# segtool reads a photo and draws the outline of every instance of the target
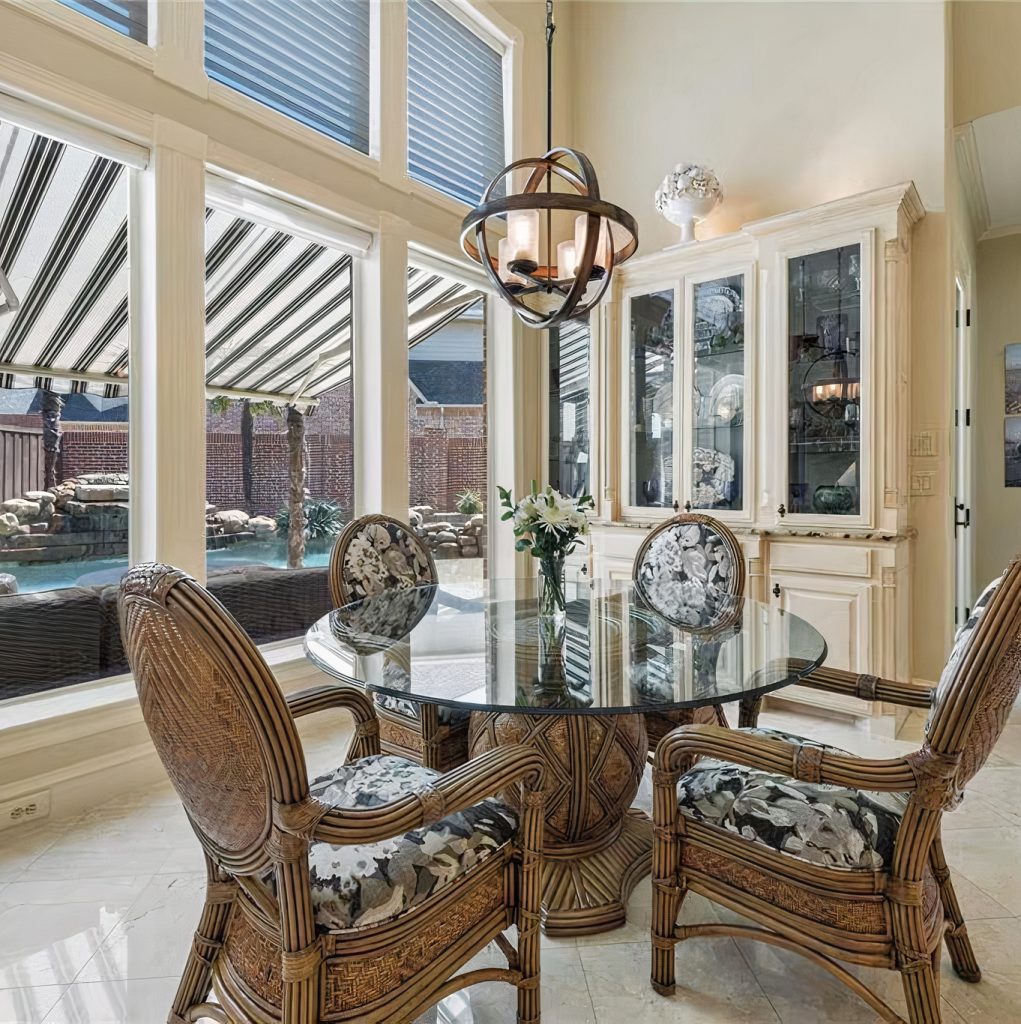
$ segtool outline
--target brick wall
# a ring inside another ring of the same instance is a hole
[[[60,476],[66,480],[86,473],[105,472],[128,472],[128,431],[120,424],[120,429],[105,429],[101,427],[79,427],[63,430],[61,446]]]

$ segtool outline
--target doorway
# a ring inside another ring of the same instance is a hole
[[[973,441],[971,395],[973,360],[971,341],[971,306],[967,282],[957,277],[955,291],[955,393],[954,468],[955,491],[954,504],[955,580],[955,626],[959,627],[967,621],[974,598],[974,562],[972,516],[974,476],[973,471]]]

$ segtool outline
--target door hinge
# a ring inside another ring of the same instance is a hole
[[[971,324],[971,312],[970,308],[967,308],[965,316],[965,326],[970,328]]]
[[[955,308],[955,325],[954,323],[955,328],[960,328],[960,310]]]
[[[965,426],[970,428],[971,424],[971,408],[967,408],[965,416]]]

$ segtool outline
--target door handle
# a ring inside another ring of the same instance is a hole
[[[970,518],[971,510],[962,503],[955,503],[954,533],[956,537],[958,528],[965,529],[970,528]],[[964,511],[964,517],[963,521],[958,518],[957,512]]]

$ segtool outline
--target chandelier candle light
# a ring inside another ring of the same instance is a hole
[[[594,166],[582,152],[552,145],[552,43],[555,30],[552,0],[546,2],[547,85],[547,151],[543,156],[517,160],[505,167],[487,187],[479,205],[462,221],[461,246],[469,257],[481,264],[493,283],[525,324],[544,329],[586,315],[605,295],[614,267],[631,257],[637,249],[637,227],[633,217],[623,209],[601,199]],[[490,235],[491,221],[506,218],[506,237],[499,239],[494,256]],[[528,173],[520,192],[513,192],[514,179]],[[567,186],[574,191],[554,191],[554,185]]]
[[[539,616],[553,617],[565,611],[564,565],[566,557],[573,552],[589,530],[587,511],[595,507],[590,495],[567,496],[549,486],[539,491],[533,479],[530,493],[515,504],[509,489],[498,488],[504,512],[500,521],[512,520],[516,551],[531,551],[532,556],[539,559]]]

